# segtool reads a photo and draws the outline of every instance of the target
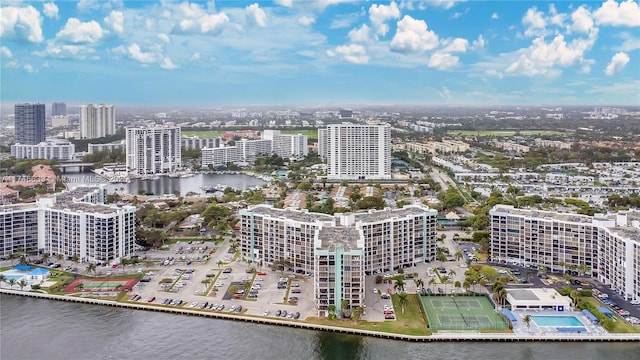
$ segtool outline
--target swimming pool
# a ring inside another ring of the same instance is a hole
[[[537,326],[542,327],[574,327],[579,326],[581,327],[585,325],[578,319],[574,316],[531,316],[532,321],[534,321]]]
[[[16,281],[16,282],[21,280],[24,276],[25,275],[4,275],[5,278],[5,282],[9,283],[8,282],[12,279]]]

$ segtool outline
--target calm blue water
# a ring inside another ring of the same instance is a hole
[[[537,326],[542,327],[553,327],[557,326],[564,327],[584,326],[585,325],[581,322],[574,316],[530,316]]]
[[[401,359],[450,360],[500,360],[571,359],[636,360],[640,359],[640,343],[505,343],[464,342],[458,343],[413,343],[239,322],[61,302],[4,295],[0,295],[0,360],[84,360],[88,359],[167,360],[185,359],[258,360],[379,360]]]

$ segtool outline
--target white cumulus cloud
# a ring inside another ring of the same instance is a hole
[[[637,2],[630,0],[618,3],[614,0],[607,0],[601,7],[594,12],[594,16],[598,22],[603,25],[636,27],[640,25],[640,6]]]
[[[469,41],[465,39],[461,38],[456,38],[454,39],[449,39],[444,42],[445,47],[444,47],[443,51],[451,53],[452,52],[466,52],[469,46]]]
[[[178,68],[178,66],[172,62],[172,61],[169,57],[165,57],[160,65],[160,68],[166,70],[173,70]]]
[[[349,37],[352,42],[367,42],[370,40],[371,34],[370,28],[365,24],[363,24],[360,28],[352,29],[348,34]]]
[[[436,7],[440,7],[445,9],[449,9],[453,7],[456,3],[457,2],[461,2],[465,0],[428,0],[427,3],[432,6]]]
[[[302,17],[298,18],[298,23],[304,26],[308,26],[312,24],[316,21],[314,17],[306,16],[300,16]]]
[[[132,43],[128,48],[128,53],[130,58],[141,63],[145,64],[149,64],[156,63],[162,60],[163,58],[160,53],[152,52],[144,52],[137,43]]]
[[[333,50],[327,51],[327,55],[331,57],[340,56],[346,61],[355,64],[368,64],[369,58],[363,45],[351,44],[349,45],[342,45],[337,47]]]
[[[449,89],[445,86],[443,86],[441,91],[439,93],[440,97],[447,100],[451,100],[451,93]]]
[[[587,33],[593,28],[594,24],[590,11],[583,6],[582,5],[571,14],[572,24],[571,28],[569,29],[578,33]]]
[[[160,33],[156,36],[163,42],[169,44],[171,41],[168,35],[164,33]]]
[[[59,10],[56,4],[52,2],[48,2],[50,3],[44,3],[43,8],[43,12],[46,17],[51,18],[57,18],[59,17],[58,12]]]
[[[376,34],[384,36],[389,31],[389,27],[386,21],[390,19],[398,19],[400,16],[400,11],[395,1],[392,1],[390,5],[379,5],[373,4],[369,9],[369,18],[371,22],[372,27]]]
[[[527,12],[523,18],[522,22],[525,27],[525,36],[534,36],[539,35],[544,32],[546,25],[546,21],[542,12],[538,11],[536,7],[532,7],[527,10]]]
[[[42,18],[38,10],[32,6],[22,7],[7,6],[1,8],[0,15],[0,40],[32,42],[38,43],[43,41],[42,26]]]
[[[63,29],[58,32],[56,36],[56,39],[64,42],[78,44],[84,43],[89,44],[93,44],[98,42],[105,36],[105,32],[100,25],[96,21],[92,20],[88,22],[82,22],[76,18],[69,18]]]
[[[293,0],[275,0],[275,3],[281,6],[286,7],[292,7],[293,5]]]
[[[606,67],[604,71],[606,75],[611,76],[618,73],[623,70],[630,60],[630,57],[626,53],[622,52],[617,52],[612,58],[610,62]]]
[[[247,18],[251,23],[263,28],[267,26],[267,16],[264,10],[260,8],[259,3],[255,3],[250,5],[245,8]]]
[[[493,14],[492,12],[491,19],[496,20],[497,20],[499,19],[499,15],[498,14],[494,12]]]
[[[530,47],[519,51],[520,55],[517,61],[513,62],[506,70],[507,73],[531,76],[542,75],[554,75],[558,73],[554,66],[566,67],[581,64],[585,61],[584,54],[591,49],[597,37],[598,31],[595,27],[589,34],[588,38],[579,38],[575,39],[570,42],[566,41],[563,35],[558,35],[548,44],[542,36],[535,39]]]
[[[0,49],[0,56],[5,59],[10,59],[14,56],[13,55],[10,49],[5,46],[1,46]]]
[[[197,3],[189,3],[183,2],[177,7],[178,18],[180,19],[173,29],[174,33],[189,34],[199,33],[217,35],[224,29],[225,25],[229,23],[230,19],[225,12],[215,13],[210,14]]]
[[[434,48],[439,44],[438,36],[433,31],[429,30],[425,21],[416,19],[406,14],[397,24],[397,31],[390,44],[391,51],[403,53],[421,53]]]
[[[123,33],[124,29],[124,13],[120,11],[113,10],[108,16],[104,18],[104,20],[105,24],[109,25],[116,33]]]
[[[431,55],[427,64],[428,67],[435,68],[439,70],[447,70],[456,67],[459,63],[459,59],[458,57],[446,52],[440,52],[440,51]]]

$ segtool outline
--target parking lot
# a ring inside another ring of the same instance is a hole
[[[140,282],[133,290],[131,294],[141,302],[150,302],[163,305],[199,308],[208,311],[228,311],[241,306],[240,312],[248,315],[275,316],[279,309],[281,316],[286,309],[287,317],[294,318],[297,312],[300,319],[316,314],[312,300],[313,296],[313,278],[288,272],[273,271],[267,267],[257,268],[255,273],[249,271],[249,264],[239,259],[234,259],[234,255],[229,253],[229,246],[226,242],[217,248],[210,243],[196,245],[183,243],[170,245],[168,250],[150,250],[137,254],[142,258],[154,261],[155,265],[146,268],[149,282]],[[197,250],[193,253],[181,254],[179,249],[183,250],[188,247],[202,248],[204,245],[209,247],[203,254]],[[285,286],[278,287],[279,282]],[[203,261],[204,256],[210,257]]]

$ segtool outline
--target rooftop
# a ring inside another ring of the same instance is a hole
[[[268,206],[263,205],[259,205],[249,209],[249,211],[255,214],[268,216],[276,218],[289,219],[301,222],[314,223],[317,221],[334,221],[334,217],[330,215],[318,213],[310,213],[305,211],[301,211],[290,209],[278,209]]]
[[[345,226],[329,226],[327,227],[322,227],[319,231],[319,238],[321,242],[320,247],[323,248],[328,248],[336,246],[345,248],[347,250],[359,248],[358,243],[362,236],[362,235],[358,228]]]
[[[436,215],[435,211],[428,208],[412,205],[414,206],[406,206],[400,209],[394,209],[386,208],[383,210],[376,210],[365,213],[358,213],[354,214],[355,221],[372,222],[381,221],[390,219],[395,218],[402,218],[410,216],[419,216],[425,214],[423,213],[432,212]]]

